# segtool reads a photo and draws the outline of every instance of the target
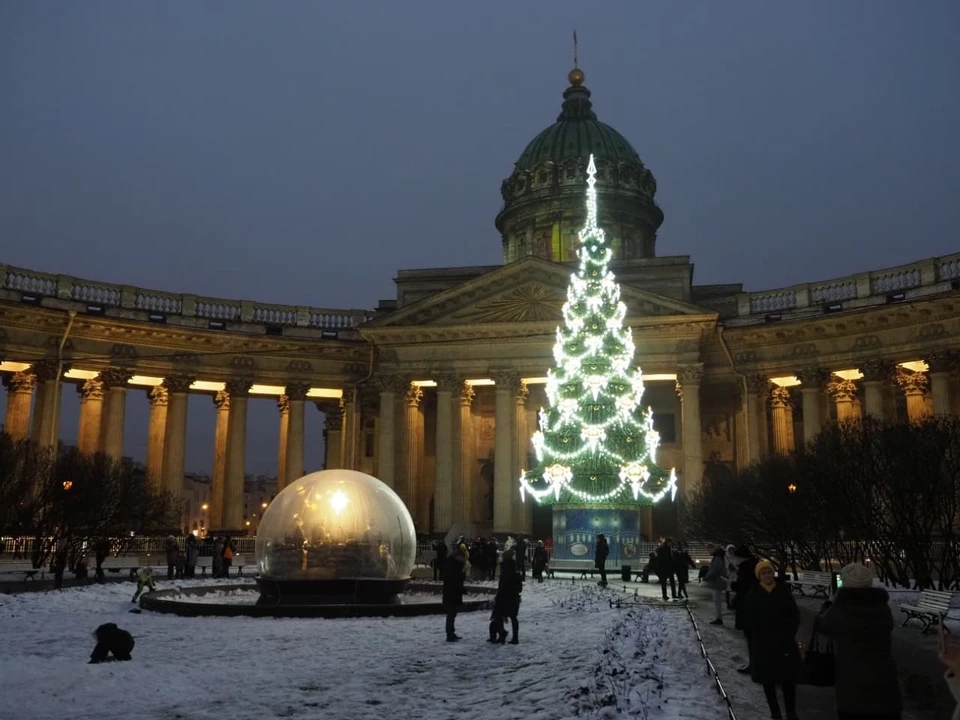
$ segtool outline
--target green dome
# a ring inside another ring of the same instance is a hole
[[[516,163],[516,170],[529,170],[544,162],[560,163],[570,158],[586,158],[591,154],[615,163],[624,162],[642,163],[638,153],[622,135],[613,128],[598,120],[592,109],[589,90],[582,86],[574,85],[565,90],[562,110],[555,123],[538,134],[527,146]]]

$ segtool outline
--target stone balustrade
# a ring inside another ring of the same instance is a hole
[[[785,314],[800,316],[821,311],[822,306],[840,304],[844,310],[885,303],[889,295],[902,292],[907,300],[937,293],[949,288],[951,282],[960,280],[960,253],[929,259],[901,266],[818,282],[806,283],[784,288],[741,294],[737,295],[737,318],[730,324],[742,324],[763,321],[766,315]]]
[[[171,293],[86,280],[63,275],[44,273],[0,264],[0,290],[19,295],[18,300],[24,295],[35,296],[39,299],[48,298],[103,308],[106,315],[114,314],[110,310],[131,312],[116,312],[120,316],[144,320],[162,318],[186,318],[246,325],[300,328],[319,330],[351,331],[355,329],[375,315],[370,310],[336,309],[282,305]]]

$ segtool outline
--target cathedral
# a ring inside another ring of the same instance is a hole
[[[152,290],[0,265],[0,370],[8,397],[4,430],[16,438],[30,437],[42,445],[73,441],[82,450],[122,457],[127,394],[144,391],[151,401],[145,463],[158,484],[178,497],[183,495],[188,404],[212,401],[217,409],[212,498],[203,531],[244,532],[243,489],[247,407],[253,399],[275,402],[280,432],[277,468],[279,488],[304,474],[305,431],[305,412],[324,413],[325,468],[352,468],[375,475],[397,491],[422,532],[549,533],[549,514],[521,501],[517,478],[532,465],[531,444],[563,306],[585,217],[584,192],[588,157],[595,156],[599,225],[606,233],[645,384],[644,404],[650,406],[660,438],[659,465],[678,470],[679,495],[640,512],[642,535],[677,531],[677,505],[706,478],[728,476],[767,453],[787,453],[816,434],[824,422],[870,415],[905,420],[960,411],[960,254],[758,292],[744,292],[740,284],[697,285],[690,257],[657,255],[657,232],[665,217],[656,202],[657,180],[628,140],[597,117],[582,70],[571,71],[556,121],[531,140],[500,187],[504,205],[494,220],[503,246],[503,265],[399,270],[395,297],[370,310],[285,306]],[[82,397],[77,438],[60,438],[61,394],[70,385]]]

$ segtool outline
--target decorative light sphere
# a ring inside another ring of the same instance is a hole
[[[336,469],[307,474],[281,490],[264,513],[257,532],[255,550],[257,567],[261,578],[270,581],[339,581],[355,579],[399,581],[408,581],[415,561],[416,539],[413,521],[405,505],[393,490],[375,477],[354,470]]]
[[[585,79],[584,72],[577,67],[569,72],[568,76],[568,80],[572,86],[578,86],[582,85]]]

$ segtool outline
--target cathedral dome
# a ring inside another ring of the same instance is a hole
[[[584,73],[576,67],[568,76],[570,86],[564,91],[561,111],[555,123],[540,132],[524,149],[501,189],[504,205],[496,220],[496,225],[502,236],[506,263],[528,254],[556,261],[574,260],[576,232],[584,216],[583,189],[588,158],[592,153],[596,160],[600,224],[611,238],[616,259],[654,257],[656,232],[663,220],[663,214],[655,203],[656,181],[629,142],[614,128],[598,120],[591,101],[591,92],[583,85]]]

